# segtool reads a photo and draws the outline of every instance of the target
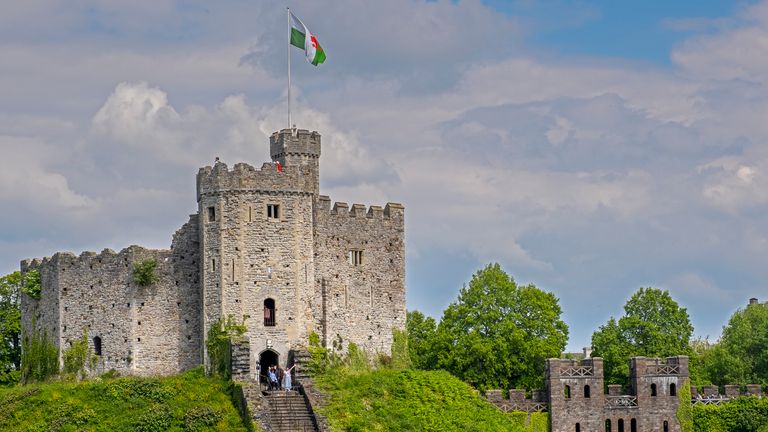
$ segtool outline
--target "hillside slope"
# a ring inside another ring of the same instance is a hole
[[[248,431],[230,397],[230,384],[217,378],[205,377],[200,368],[181,375],[163,378],[140,378],[132,377],[96,380],[79,383],[57,382],[31,385],[0,390],[0,431],[136,431],[140,432],[159,431]]]
[[[548,430],[548,419],[546,414],[535,414],[529,418],[523,413],[505,414],[487,402],[469,386],[450,374],[442,371],[388,370],[384,369],[358,374],[347,374],[337,370],[316,377],[316,385],[327,397],[324,406],[316,407],[317,411],[327,419],[332,431],[520,431],[544,432]]]

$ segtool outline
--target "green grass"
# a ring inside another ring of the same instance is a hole
[[[327,418],[332,431],[516,431],[546,432],[548,428],[547,414],[535,414],[529,417],[524,413],[505,414],[486,401],[472,388],[450,374],[442,371],[388,370],[384,369],[356,374],[345,372],[343,368],[335,368],[315,378],[318,386],[328,397],[325,406],[315,408]]]
[[[98,379],[79,383],[55,382],[23,386],[0,390],[0,430],[5,431],[233,431],[248,431],[230,397],[233,384],[217,378],[206,377],[199,368],[184,374],[165,378],[142,378],[132,377],[108,379]]]

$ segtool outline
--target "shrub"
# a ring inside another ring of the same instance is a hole
[[[354,342],[350,342],[348,346],[348,351],[345,363],[351,373],[365,373],[371,371],[371,365],[370,360],[366,352],[358,347]]]
[[[395,329],[393,329],[393,341],[391,349],[391,356],[392,360],[391,365],[393,369],[410,369],[412,365],[411,359],[409,354],[408,339],[408,335],[406,331]]]
[[[88,333],[86,329],[81,338],[73,342],[70,347],[63,351],[64,373],[70,375],[76,379],[78,375],[82,379],[86,379],[88,369],[92,369],[98,360],[96,356],[91,354],[88,342]]]
[[[184,420],[184,430],[192,432],[203,431],[216,425],[221,417],[221,414],[207,406],[191,408],[185,415]]]
[[[22,342],[23,348],[21,362],[21,382],[25,384],[30,382],[43,381],[55,376],[59,373],[59,350],[48,336],[46,331],[41,332],[37,327],[33,319],[32,328],[34,329],[31,335],[24,335]]]
[[[157,282],[159,278],[156,272],[157,260],[153,258],[150,258],[134,264],[132,274],[134,283],[140,286],[145,287],[153,284]]]
[[[167,405],[154,405],[152,407],[139,417],[134,427],[135,432],[162,432],[166,431],[170,428],[173,417],[171,411]]]

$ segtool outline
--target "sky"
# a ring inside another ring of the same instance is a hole
[[[306,63],[299,49],[292,52],[294,123],[322,134],[321,190],[335,201],[380,205],[392,200],[406,205],[407,306],[438,318],[476,271],[496,261],[520,284],[533,284],[557,295],[570,331],[569,350],[579,351],[611,316],[621,316],[623,303],[641,286],[664,288],[689,312],[697,336],[716,340],[731,314],[753,297],[768,301],[768,70],[768,1],[687,0],[618,2],[609,0],[326,1],[291,1],[290,6],[317,37],[329,57],[319,68]],[[218,157],[230,165],[242,161],[258,166],[268,159],[268,135],[287,126],[286,101],[287,21],[284,1],[75,1],[34,0],[4,4],[0,21],[0,273],[15,271],[21,259],[48,256],[58,251],[119,250],[132,244],[167,249],[172,235],[196,209],[195,173]]]

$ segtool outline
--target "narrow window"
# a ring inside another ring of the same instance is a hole
[[[657,387],[655,383],[653,384],[651,384],[651,396],[657,396]]]
[[[370,307],[373,307],[373,288],[371,287],[369,287],[369,301]]]
[[[577,432],[581,432],[580,429],[580,423],[576,423],[575,427],[575,431]]]
[[[351,265],[358,266],[362,264],[363,256],[363,251],[359,250],[350,250],[349,253],[349,262]]]
[[[565,385],[564,388],[564,396],[566,399],[570,399],[571,397],[571,389],[569,385]]]
[[[666,419],[663,423],[663,432],[669,432],[669,424],[667,420]]]
[[[208,207],[208,221],[210,222],[214,222],[216,219],[216,214],[215,207],[211,206],[212,207]]]
[[[348,286],[345,285],[344,289],[345,303],[345,308],[348,308],[349,306],[348,300],[349,298]]]
[[[231,273],[232,281],[236,280],[235,279],[235,261],[233,258],[231,266]]]
[[[252,222],[252,208],[250,205],[248,208],[248,218],[249,222]]]
[[[264,326],[275,326],[276,321],[275,312],[275,300],[269,298],[264,301]]]
[[[619,419],[618,422],[618,432],[624,432],[624,423],[623,419]]]
[[[267,214],[268,218],[273,219],[279,219],[279,205],[275,204],[268,204],[267,207]]]
[[[675,383],[671,383],[669,388],[670,396],[676,396],[676,385]]]
[[[585,385],[584,388],[584,397],[586,398],[590,398],[590,387],[589,385]]]
[[[102,342],[100,337],[98,336],[97,336],[93,338],[94,348],[94,352],[96,356],[101,356],[102,354]]]
[[[605,432],[611,432],[611,421],[610,419],[606,419],[605,422]]]
[[[636,419],[632,418],[630,424],[630,428],[631,432],[637,432],[637,424]]]
[[[213,259],[212,260],[212,271],[216,272],[216,262],[215,258]]]

